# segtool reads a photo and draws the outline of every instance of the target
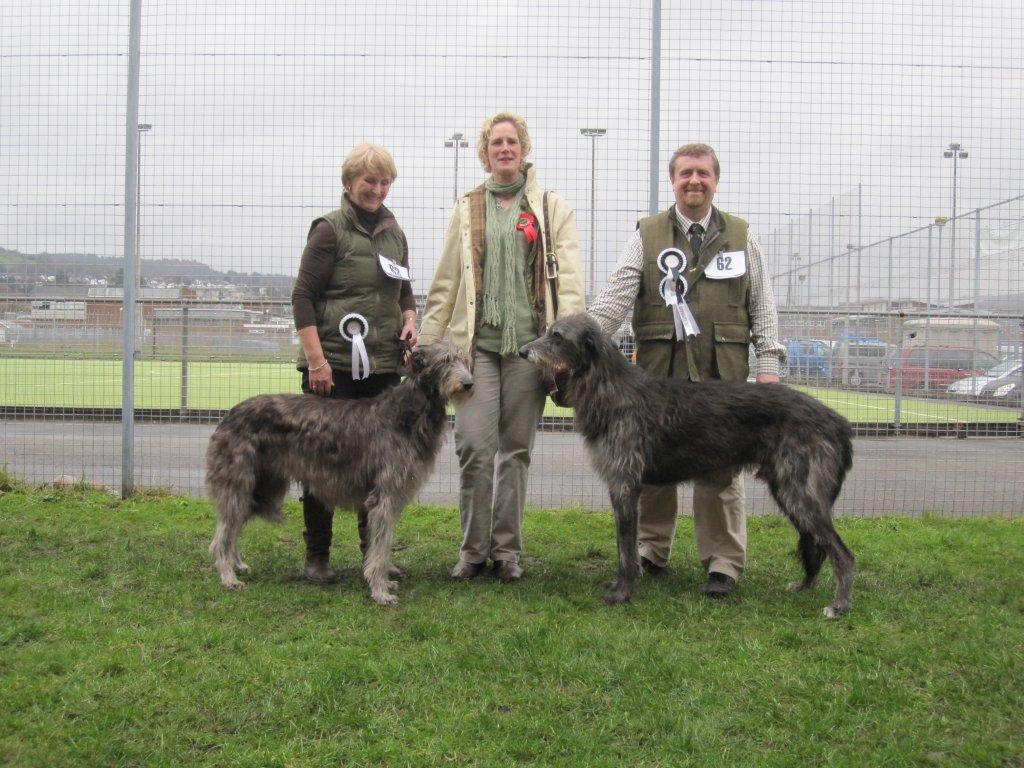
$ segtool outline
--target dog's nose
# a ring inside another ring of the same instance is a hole
[[[524,346],[519,349],[518,353],[520,357],[524,359],[528,359],[528,356],[529,352],[527,351],[525,346]]]
[[[475,383],[471,380],[467,382],[463,382],[462,386],[464,391],[471,391]]]

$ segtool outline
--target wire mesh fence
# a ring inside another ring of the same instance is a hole
[[[399,173],[387,201],[410,240],[413,288],[421,305],[431,281],[454,198],[483,182],[475,145],[482,119],[507,108],[529,123],[538,182],[566,199],[575,211],[588,300],[603,289],[637,220],[674,203],[666,165],[675,147],[692,140],[713,144],[723,165],[716,205],[748,220],[766,255],[789,357],[784,378],[844,413],[858,429],[856,465],[838,511],[847,514],[1021,514],[1021,318],[1024,313],[1024,94],[1024,8],[995,0],[976,4],[969,18],[946,0],[906,2],[653,3],[632,7],[610,2],[448,3],[382,2],[354,7],[313,0],[282,6],[142,0],[135,156],[128,157],[130,7],[124,2],[70,1],[0,6],[0,427],[9,471],[40,483],[64,474],[117,488],[123,481],[122,385],[125,255],[133,238],[140,279],[133,306],[135,435],[131,460],[136,483],[201,493],[204,443],[223,410],[251,394],[299,389],[290,293],[311,220],[339,205],[341,160],[361,140],[384,144],[395,157]],[[529,500],[536,505],[606,507],[608,500],[571,431],[570,413],[548,404],[534,454]],[[422,499],[452,504],[458,492],[457,468],[448,445]],[[773,505],[750,483],[751,509],[766,512]],[[625,355],[633,349],[627,323],[618,336]]]

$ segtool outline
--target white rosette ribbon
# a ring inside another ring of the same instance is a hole
[[[357,313],[350,313],[342,318],[339,323],[339,331],[342,337],[352,344],[351,369],[352,380],[359,380],[366,379],[370,374],[370,366],[364,339],[368,334],[369,328],[367,320],[361,315]]]
[[[659,284],[659,291],[667,306],[671,307],[675,329],[676,337],[681,340],[687,337],[699,335],[700,331],[696,321],[685,300],[685,296],[688,291],[688,283],[681,273],[685,263],[685,255],[677,248],[667,248],[660,253],[657,259],[658,268],[666,275]]]

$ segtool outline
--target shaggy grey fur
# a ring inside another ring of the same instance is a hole
[[[783,385],[717,381],[695,383],[656,377],[629,363],[591,317],[581,314],[557,321],[545,336],[523,346],[519,353],[557,383],[562,401],[574,407],[576,429],[582,434],[595,469],[607,484],[616,517],[619,569],[607,603],[629,601],[639,570],[637,546],[637,507],[642,484],[676,484],[722,470],[757,469],[756,476],[767,483],[776,502],[800,534],[797,549],[805,577],[789,586],[793,591],[811,587],[826,556],[832,559],[836,582],[836,600],[823,611],[831,619],[850,610],[854,558],[832,525],[832,507],[852,462],[851,427],[846,420],[816,400]]]
[[[279,521],[281,505],[290,481],[303,483],[328,507],[365,508],[368,515],[368,545],[362,571],[377,604],[394,604],[396,583],[388,580],[393,534],[400,513],[428,476],[442,442],[446,422],[445,402],[468,396],[473,383],[465,359],[445,342],[414,350],[411,375],[398,385],[373,398],[351,400],[292,394],[255,396],[237,405],[225,416],[212,435],[207,452],[207,486],[218,512],[215,535],[209,547],[222,584],[231,590],[246,586],[235,575],[249,570],[238,553],[237,540],[244,524],[253,516]]]

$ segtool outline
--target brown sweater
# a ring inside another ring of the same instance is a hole
[[[314,302],[321,294],[323,289],[328,283],[333,273],[337,242],[334,230],[328,222],[322,221],[317,224],[304,249],[291,298],[296,329],[300,330],[305,327],[317,325]],[[416,309],[410,281],[403,281],[400,292],[399,305],[402,311]],[[403,266],[408,266],[408,252],[406,252]]]

